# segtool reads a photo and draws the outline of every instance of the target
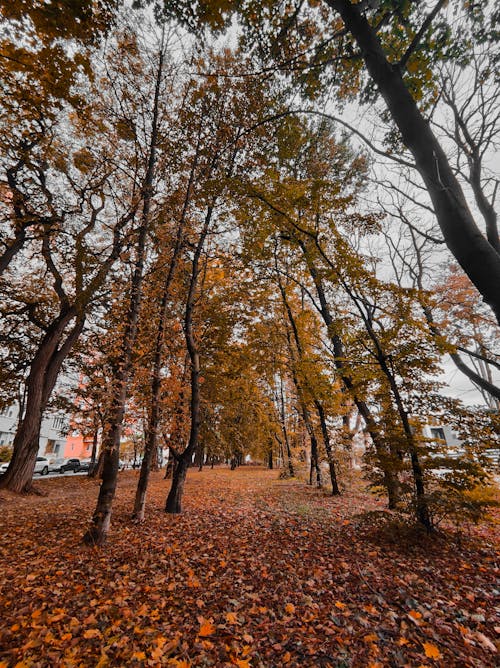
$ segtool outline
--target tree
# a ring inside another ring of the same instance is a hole
[[[319,4],[315,2],[293,3],[255,2],[212,4],[203,0],[191,5],[165,0],[165,10],[197,31],[204,24],[216,31],[225,26],[231,14],[236,13],[245,29],[245,41],[254,53],[257,67],[268,70],[274,67],[291,76],[308,96],[316,97],[333,85],[342,97],[352,97],[359,92],[373,104],[378,93],[382,96],[400,139],[413,158],[415,167],[423,180],[446,244],[500,322],[500,260],[498,250],[498,230],[488,222],[488,238],[483,235],[472,214],[465,195],[446,154],[427,121],[424,113],[436,101],[437,91],[432,84],[432,60],[445,60],[464,63],[470,45],[481,40],[495,48],[497,41],[495,26],[497,12],[486,3],[475,5],[465,3],[458,19],[450,10],[444,15],[446,0],[438,0],[429,8],[429,3],[397,2],[354,3],[349,0],[324,0]],[[365,78],[360,63],[365,65],[369,79]],[[499,60],[496,51],[492,61]]]
[[[38,228],[59,222],[55,211],[47,210],[40,199],[41,191],[30,187],[30,180],[43,177],[46,152],[54,136],[53,130],[62,109],[68,107],[81,112],[88,104],[83,93],[83,82],[93,78],[91,58],[100,40],[110,28],[115,10],[114,3],[103,0],[98,3],[83,0],[70,6],[57,0],[39,3],[11,2],[3,0],[0,5],[4,29],[0,43],[0,75],[3,93],[0,108],[2,123],[6,129],[1,138],[2,155],[0,171],[4,177],[0,182],[0,275],[29,239],[30,234]]]
[[[49,214],[46,223],[37,229],[30,242],[9,266],[4,278],[4,319],[19,319],[32,331],[33,353],[26,381],[26,399],[23,416],[15,436],[13,456],[8,470],[1,480],[0,485],[19,492],[30,487],[34,464],[39,445],[39,432],[42,415],[48,403],[62,365],[82,331],[86,317],[103,288],[110,270],[120,254],[130,221],[133,217],[136,205],[133,199],[118,203],[117,196],[120,190],[115,169],[108,164],[114,150],[104,140],[95,144],[92,152],[81,148],[82,139],[80,120],[62,113],[59,122],[60,138],[53,134],[51,144],[45,148],[43,159],[29,165],[33,178],[23,182],[30,194]],[[34,275],[28,278],[21,264],[34,258]],[[37,286],[38,292],[33,291],[32,284]]]
[[[153,93],[150,111],[143,116],[146,127],[143,137],[139,138],[133,117],[125,115],[120,119],[121,123],[126,124],[138,143],[139,153],[142,159],[139,188],[141,207],[140,215],[136,230],[133,271],[130,282],[128,307],[117,355],[112,362],[113,373],[112,380],[112,397],[106,424],[103,430],[102,445],[103,461],[102,480],[95,510],[90,525],[82,540],[88,544],[105,544],[110,526],[113,499],[115,495],[119,465],[119,452],[121,435],[129,384],[132,368],[132,356],[137,334],[142,297],[143,280],[147,249],[147,238],[152,222],[152,210],[158,144],[161,119],[161,110],[160,103],[164,73],[165,49],[163,32],[158,49],[154,55],[152,76],[150,81]],[[128,75],[134,77],[139,63],[145,67],[145,62],[137,61],[138,51],[134,42],[126,34],[122,46],[122,54],[131,56]],[[125,101],[130,101],[128,90],[124,89],[118,102],[121,107]],[[132,101],[130,112],[137,112]],[[140,145],[141,138],[145,143]]]

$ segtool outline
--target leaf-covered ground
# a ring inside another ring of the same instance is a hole
[[[499,664],[499,605],[498,523],[460,536],[429,539],[379,522],[382,503],[359,491],[336,499],[296,481],[278,481],[276,472],[246,467],[232,472],[224,468],[189,472],[183,516],[168,516],[162,511],[168,484],[157,473],[153,478],[146,521],[137,527],[128,519],[138,473],[130,471],[121,474],[109,544],[101,549],[83,547],[81,537],[94,507],[98,483],[84,478],[65,478],[39,481],[45,497],[16,497],[3,492],[0,499],[1,529],[0,666],[235,666],[244,667],[439,666],[494,666]]]

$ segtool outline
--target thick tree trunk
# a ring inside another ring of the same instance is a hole
[[[26,399],[24,415],[20,421],[13,443],[13,452],[10,464],[5,474],[0,477],[0,488],[5,488],[15,492],[28,492],[32,485],[32,477],[39,446],[40,431],[42,417],[54,388],[61,366],[83,329],[84,319],[80,316],[64,339],[64,331],[72,318],[71,313],[62,315],[48,329],[34,357],[26,384]]]
[[[115,373],[113,403],[110,409],[107,423],[104,427],[101,450],[102,464],[102,481],[100,486],[98,498],[90,526],[83,538],[84,542],[90,545],[103,545],[106,541],[110,526],[111,519],[112,505],[116,489],[119,466],[119,453],[123,419],[126,399],[130,358],[131,351],[125,346],[124,351],[125,355],[121,364]]]
[[[485,302],[490,305],[500,324],[500,255],[497,251],[498,242],[492,244],[483,236],[470,211],[463,192],[444,152],[405,84],[399,66],[388,61],[376,33],[360,10],[360,5],[346,0],[325,0],[327,4],[340,14],[348,31],[352,34],[360,49],[371,77],[381,93],[406,145],[415,158],[416,166],[422,177],[433,204],[437,219],[447,246],[481,294]]]
[[[177,462],[174,471],[173,471],[172,484],[166,501],[165,512],[172,514],[180,514],[182,511],[182,501],[188,465],[187,460],[182,456]]]

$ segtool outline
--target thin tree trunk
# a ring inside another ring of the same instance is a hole
[[[268,467],[271,471],[273,468],[273,450],[272,445],[271,445],[268,452],[268,456],[267,460],[268,464]]]
[[[295,473],[292,458],[292,456],[286,422],[285,405],[282,381],[280,378],[280,418],[284,441],[282,444],[282,447],[284,444],[283,453],[286,457],[286,465],[287,465],[290,477],[294,477]]]
[[[178,226],[176,231],[175,242],[168,272],[166,277],[162,295],[151,378],[151,394],[148,424],[146,431],[145,448],[139,479],[134,502],[133,518],[142,521],[144,517],[147,488],[149,483],[150,472],[152,467],[151,462],[152,454],[157,446],[160,415],[161,371],[163,360],[164,342],[166,326],[169,313],[169,302],[171,285],[175,274],[182,246],[187,212],[194,180],[197,165],[201,131],[201,124],[198,135],[198,142],[190,173],[188,184]]]
[[[193,259],[191,277],[184,318],[184,333],[191,366],[190,433],[188,445],[183,453],[179,455],[177,462],[180,472],[174,471],[171,488],[167,498],[165,509],[166,513],[182,513],[182,498],[186,473],[198,444],[200,424],[200,357],[193,329],[193,315],[195,304],[196,292],[200,270],[199,265],[201,255],[209,229],[214,209],[213,205],[208,207],[203,226],[196,248]]]
[[[329,467],[330,479],[332,487],[332,495],[336,496],[341,494],[338,484],[335,462],[333,454],[333,450],[331,445],[325,413],[322,403],[317,398],[314,401],[320,422],[321,430],[327,456]]]
[[[93,435],[91,456],[90,460],[90,464],[88,472],[88,477],[94,477],[94,471],[96,468],[97,451],[98,443],[99,427],[97,421],[94,416],[94,426]]]
[[[334,363],[340,378],[346,390],[347,390],[363,419],[376,451],[380,466],[383,472],[383,480],[388,496],[388,507],[394,510],[400,498],[400,484],[397,476],[393,471],[398,456],[389,450],[380,435],[378,426],[366,402],[360,398],[355,390],[354,382],[346,370],[344,361],[345,355],[342,340],[336,332],[321,279],[316,268],[312,262],[304,242],[297,240],[303,252],[310,274],[315,286],[320,305],[320,312],[333,345],[335,358]]]
[[[143,277],[147,235],[150,222],[150,212],[158,136],[159,103],[164,54],[161,49],[156,76],[152,125],[147,167],[143,187],[143,209],[138,234],[135,267],[131,282],[131,291],[129,307],[122,340],[120,359],[115,362],[114,377],[112,385],[113,396],[108,421],[104,428],[102,441],[103,463],[102,481],[96,506],[89,528],[83,538],[84,542],[91,545],[101,545],[105,543],[110,526],[113,500],[115,495],[119,466],[119,452],[121,436],[132,363],[132,353],[137,334],[139,314],[141,305]]]

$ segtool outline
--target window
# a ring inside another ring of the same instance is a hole
[[[61,417],[55,417],[52,422],[52,427],[57,430],[61,431],[65,429],[66,425],[65,418]]]
[[[430,429],[432,438],[439,439],[440,439],[446,442],[446,439],[445,434],[443,428],[432,428]]]

